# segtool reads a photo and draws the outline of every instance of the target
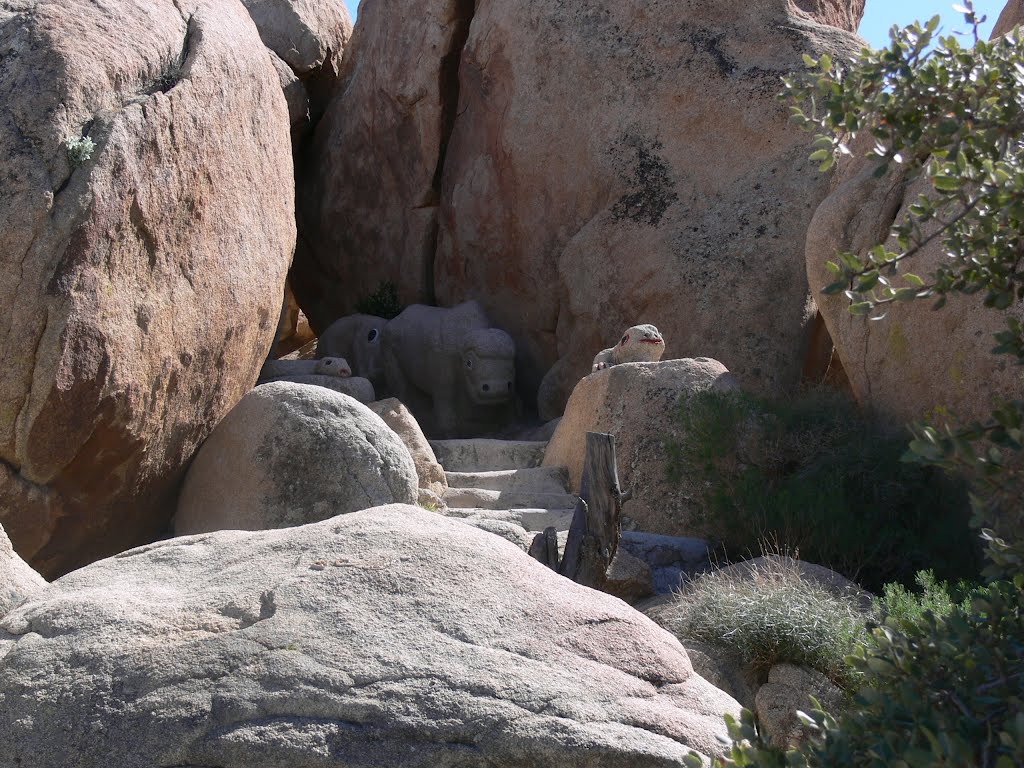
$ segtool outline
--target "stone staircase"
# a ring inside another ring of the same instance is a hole
[[[437,459],[444,469],[449,487],[443,498],[448,507],[442,513],[503,537],[525,550],[529,550],[536,534],[551,526],[558,532],[558,552],[563,551],[577,499],[568,489],[568,471],[561,467],[541,467],[547,442],[486,439],[430,441]],[[624,567],[615,578],[625,585],[631,578],[646,583],[655,594],[667,594],[677,587],[681,579],[711,569],[708,542],[700,539],[682,538],[628,530],[623,530],[617,560]],[[621,592],[609,590],[633,603],[645,592],[639,592],[630,597],[628,588]],[[645,573],[635,575],[637,564]]]
[[[552,525],[560,532],[568,531],[577,497],[569,492],[567,471],[561,467],[540,467],[547,443],[542,441],[511,441],[491,439],[431,440],[437,460],[444,468],[449,487],[443,498],[448,507],[446,514],[502,535],[521,546],[532,541],[533,535]]]

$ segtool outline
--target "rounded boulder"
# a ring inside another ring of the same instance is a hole
[[[670,768],[682,768],[691,749],[703,755],[703,766],[724,752],[725,714],[739,718],[739,704],[695,673],[680,641],[620,600],[568,581],[499,537],[415,507],[390,505],[303,527],[261,532],[222,532],[161,542],[80,569],[0,619],[0,763],[34,768],[191,766],[325,768]]]
[[[287,382],[275,382],[257,387],[242,399],[202,446],[186,477],[177,510],[175,532],[180,535],[227,529],[260,530],[301,525],[387,503],[417,503],[417,474],[411,455],[398,436],[375,414],[353,398],[325,388]]]
[[[689,397],[705,389],[731,391],[740,388],[737,380],[721,362],[707,358],[692,358],[643,363],[624,363],[590,374],[576,385],[562,418],[546,449],[543,466],[567,466],[572,492],[580,489],[586,454],[585,447],[587,431],[614,434],[619,476],[624,488],[633,488],[636,494],[623,509],[640,530],[671,536],[696,536],[704,534],[699,522],[703,508],[699,500],[702,478],[687,477],[675,482],[669,478],[669,444],[687,439],[685,431],[674,416],[682,408],[689,408]]]
[[[216,0],[35,0],[29,3],[0,0],[0,114],[0,335],[6,340],[0,374],[0,521],[24,559],[48,579],[154,538],[169,524],[183,472],[200,444],[253,384],[274,336],[283,285],[295,246],[294,189],[287,109],[277,75],[254,25],[239,3]]]

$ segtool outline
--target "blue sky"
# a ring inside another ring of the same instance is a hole
[[[888,42],[888,30],[894,23],[904,26],[915,20],[923,21],[938,13],[942,18],[945,32],[964,29],[962,18],[951,8],[955,0],[872,0],[867,0],[866,12],[859,33],[877,48]],[[975,0],[975,7],[978,13],[988,15],[988,20],[984,27],[986,37],[1005,4],[1005,0]],[[356,16],[358,0],[344,0],[354,20]]]
[[[873,47],[881,47],[888,42],[888,30],[894,23],[904,27],[915,20],[925,21],[938,13],[942,19],[941,31],[945,34],[955,31],[967,31],[962,15],[951,9],[954,4],[962,4],[962,0],[900,0],[896,2],[889,0],[867,0],[865,14],[859,32]],[[975,0],[974,6],[979,15],[987,15],[988,19],[983,26],[983,36],[987,37],[1005,4],[1005,0]]]

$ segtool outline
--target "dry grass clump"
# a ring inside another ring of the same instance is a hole
[[[797,564],[787,558],[769,558],[757,566],[742,570],[726,569],[709,573],[684,586],[671,607],[663,612],[660,621],[682,639],[697,640],[717,646],[735,655],[745,664],[760,672],[765,672],[776,663],[786,662],[818,670],[842,687],[848,688],[852,685],[851,672],[843,660],[867,637],[866,616],[856,595],[843,593],[802,577]]]

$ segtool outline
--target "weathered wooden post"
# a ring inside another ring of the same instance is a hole
[[[552,526],[548,526],[543,532],[536,535],[529,550],[530,555],[545,565],[552,569],[557,571],[559,562],[557,534],[556,528]]]
[[[612,434],[588,432],[586,436],[586,448],[585,463],[581,481],[580,498],[575,509],[563,557],[558,569],[559,573],[581,584],[597,589],[605,588],[607,571],[616,553],[620,535],[620,522],[623,504],[632,497],[632,491],[622,491],[619,485],[614,438]]]

